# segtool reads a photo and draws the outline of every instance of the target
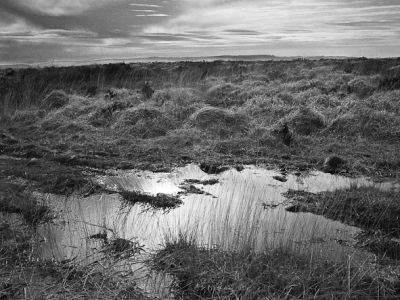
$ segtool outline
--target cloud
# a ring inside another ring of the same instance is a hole
[[[229,34],[236,35],[260,35],[261,33],[257,31],[253,30],[239,29],[227,29],[223,31]]]
[[[159,13],[157,14],[141,14],[135,15],[138,17],[166,17],[170,16],[167,14]]]
[[[105,57],[123,55],[133,56],[148,55],[201,55],[242,54],[311,55],[381,55],[391,53],[392,57],[400,54],[400,3],[396,0],[250,0],[115,0],[0,0],[0,60],[25,59],[42,59],[48,51],[50,57],[60,58],[71,57]]]
[[[158,8],[162,7],[162,6],[154,4],[148,4],[134,3],[129,4],[132,6],[143,7]]]
[[[153,12],[157,12],[154,10],[142,10],[138,9],[140,10],[132,9],[129,11],[136,12],[148,12],[152,13]]]
[[[26,9],[39,14],[55,16],[78,15],[82,13],[87,10],[95,8],[100,6],[117,2],[121,2],[124,0],[11,0],[2,0],[5,2],[22,9]]]
[[[323,42],[332,47],[338,44],[351,41],[353,45],[365,43],[365,39],[376,40],[383,38],[390,39],[396,38],[396,34],[393,29],[400,24],[400,5],[390,0],[382,0],[378,6],[371,0],[362,0],[351,2],[343,0],[294,0],[290,1],[282,0],[255,0],[251,1],[229,0],[180,0],[183,7],[182,12],[177,16],[169,19],[162,24],[150,25],[145,28],[143,32],[156,34],[164,33],[175,34],[202,30],[213,36],[218,35],[225,44],[246,46],[247,43],[256,43],[267,46],[282,40],[298,43],[314,43]]]

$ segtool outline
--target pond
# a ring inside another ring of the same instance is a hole
[[[305,252],[331,259],[341,259],[350,257],[354,260],[366,260],[370,254],[353,248],[355,242],[354,237],[361,229],[334,221],[309,213],[292,213],[285,210],[288,200],[281,194],[291,189],[318,192],[347,188],[351,186],[374,185],[383,189],[389,189],[392,185],[388,183],[373,183],[366,178],[349,178],[318,172],[293,175],[288,174],[284,183],[273,178],[280,175],[278,171],[249,166],[240,172],[233,168],[217,175],[206,174],[195,164],[173,170],[171,173],[154,173],[147,171],[108,171],[108,175],[99,177],[97,181],[113,191],[120,189],[138,191],[155,195],[159,193],[175,195],[182,191],[182,185],[186,179],[206,180],[215,179],[215,184],[192,184],[205,194],[184,194],[180,196],[184,203],[180,207],[167,211],[147,209],[141,205],[125,205],[118,193],[95,195],[84,198],[47,195],[49,202],[60,216],[54,224],[45,224],[38,229],[43,241],[40,249],[42,258],[62,260],[68,259],[88,264],[97,260],[101,249],[101,241],[88,237],[101,233],[109,239],[121,238],[133,241],[142,246],[144,253],[150,253],[163,247],[167,241],[175,239],[182,235],[192,239],[200,246],[209,247],[217,247],[228,250],[243,250],[250,249],[258,251],[282,247],[288,247],[299,252]],[[143,264],[139,263],[135,270],[143,270]]]

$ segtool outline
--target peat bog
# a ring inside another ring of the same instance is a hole
[[[333,59],[301,60],[287,61],[233,61],[117,64],[67,67],[30,68],[0,71],[0,299],[71,299],[298,299],[396,299],[400,297],[400,181],[400,110],[399,59]]]

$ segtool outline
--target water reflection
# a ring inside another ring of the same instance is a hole
[[[267,248],[288,246],[300,251],[315,251],[319,253],[329,253],[333,251],[337,257],[355,252],[353,248],[342,246],[354,243],[353,236],[360,230],[322,217],[307,213],[295,214],[285,211],[283,204],[287,201],[281,194],[289,189],[303,190],[317,192],[349,187],[353,185],[372,185],[366,178],[353,179],[317,172],[301,176],[287,175],[287,182],[282,182],[272,179],[278,172],[254,167],[249,167],[240,172],[233,169],[218,175],[211,176],[204,173],[195,165],[190,165],[168,173],[153,173],[145,171],[113,172],[97,180],[116,190],[120,188],[141,191],[154,194],[160,193],[177,194],[180,190],[179,185],[186,179],[197,179],[202,180],[218,178],[220,182],[214,185],[195,185],[214,196],[188,194],[183,197],[184,205],[166,214],[161,211],[144,212],[141,206],[123,207],[118,194],[110,194],[96,195],[81,199],[52,196],[51,203],[55,204],[55,209],[62,212],[61,222],[55,225],[47,224],[41,228],[41,233],[46,240],[42,248],[42,255],[47,258],[70,259],[86,259],[93,256],[93,251],[99,249],[100,243],[87,237],[105,230],[110,237],[115,236],[127,239],[137,239],[149,250],[158,249],[165,241],[165,237],[173,238],[179,234],[183,234],[194,237],[200,245],[209,246],[216,245],[225,249],[242,249],[248,247],[261,251]]]
[[[214,185],[194,185],[212,195],[187,194],[183,197],[184,205],[167,213],[160,211],[144,211],[141,205],[123,206],[119,193],[96,195],[85,198],[68,198],[51,195],[49,201],[60,214],[60,219],[54,224],[46,224],[39,229],[43,239],[41,254],[42,258],[70,259],[86,264],[97,260],[101,254],[102,245],[99,240],[88,239],[92,235],[105,232],[109,238],[115,237],[138,241],[150,252],[160,248],[165,243],[166,239],[175,238],[182,234],[195,239],[198,244],[207,247],[216,246],[229,250],[252,249],[259,251],[281,247],[289,247],[297,251],[310,253],[336,259],[351,256],[355,259],[365,260],[367,254],[358,251],[350,246],[355,242],[353,238],[360,230],[310,213],[289,213],[284,208],[286,200],[281,194],[289,189],[303,190],[311,192],[329,191],[356,185],[373,185],[366,178],[352,179],[319,172],[315,172],[301,176],[288,175],[286,182],[277,181],[272,177],[279,174],[275,171],[251,167],[246,167],[241,173],[233,169],[218,175],[208,175],[200,170],[197,165],[189,165],[169,173],[153,173],[145,171],[110,171],[107,176],[99,177],[98,181],[116,191],[120,189],[134,190],[154,194],[160,193],[176,194],[182,191],[179,187],[185,179],[207,180],[215,178],[220,181]],[[143,264],[138,260],[136,265],[131,267],[133,271],[147,273],[147,285],[149,280],[148,270],[143,272]],[[377,184],[379,188],[388,189],[391,185]],[[158,286],[169,286],[156,280]],[[164,276],[162,280],[171,280]],[[151,274],[152,279],[158,274]]]

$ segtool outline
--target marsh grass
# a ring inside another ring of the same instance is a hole
[[[44,260],[37,257],[37,248],[38,242],[30,229],[13,225],[9,226],[2,225],[0,229],[0,299],[41,299],[45,298],[52,299],[148,299],[135,283],[126,279],[128,274],[111,265],[97,263],[86,265],[76,264],[72,261],[67,261],[58,262],[54,260]]]
[[[167,211],[179,207],[183,203],[182,200],[177,197],[173,197],[168,195],[159,193],[159,194],[153,196],[153,195],[146,194],[134,191],[125,191],[127,190],[119,192],[126,203],[130,205],[140,204],[146,206],[151,209],[161,209]]]
[[[209,179],[205,180],[193,179],[187,179],[186,178],[185,183],[189,184],[193,184],[208,185],[214,185],[220,182],[219,181],[218,179]]]
[[[49,161],[42,159],[31,160],[21,159],[17,160],[11,159],[4,159],[0,161],[3,176],[10,176],[14,178],[22,178],[28,180],[31,185],[46,193],[69,195],[76,193],[85,195],[89,195],[96,192],[103,191],[101,187],[93,182],[79,170],[61,164],[56,162]],[[7,188],[8,184],[4,182],[4,187]]]
[[[314,194],[306,192],[292,191],[287,192],[286,196],[295,202],[286,209],[292,212],[309,212],[321,215],[331,219],[340,221],[344,223],[362,228],[364,231],[357,235],[357,248],[366,249],[382,258],[400,259],[400,223],[399,196],[398,192],[392,191],[384,191],[371,187],[352,187],[348,189]]]
[[[369,271],[360,267],[353,267],[350,262],[336,263],[325,260],[314,260],[313,257],[296,254],[285,249],[278,249],[262,253],[229,251],[199,247],[194,240],[182,235],[177,240],[167,240],[165,247],[156,254],[151,262],[154,268],[170,274],[174,276],[173,291],[182,299],[325,299],[394,299],[400,295],[399,282],[392,282],[368,273]]]
[[[54,218],[54,217],[50,208],[45,202],[44,200],[41,201],[35,198],[27,191],[23,190],[21,186],[17,184],[13,184],[6,182],[1,181],[0,184],[0,189],[2,190],[0,194],[0,212],[7,213],[17,214],[22,216],[24,220],[27,224],[32,226],[36,226],[42,223],[48,222]]]
[[[323,215],[327,217],[370,230],[380,230],[387,234],[396,237],[400,237],[400,219],[399,194],[394,191],[383,191],[377,188],[371,187],[352,187],[348,189],[315,194],[306,192],[290,191],[284,194],[289,198],[295,201],[299,206],[299,211],[305,211]]]

